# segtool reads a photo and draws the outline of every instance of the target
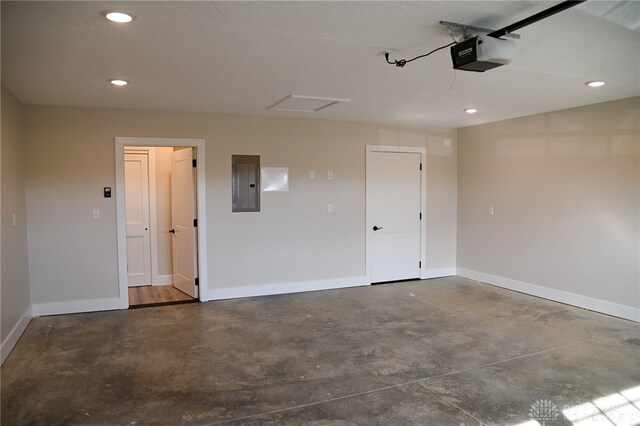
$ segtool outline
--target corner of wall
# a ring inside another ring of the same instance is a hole
[[[2,304],[0,322],[0,361],[4,362],[31,320],[31,292],[29,276],[28,247],[27,236],[26,179],[26,147],[27,117],[25,106],[3,86],[1,90],[1,168],[1,180],[2,184],[0,201],[1,207],[0,233],[1,237],[0,259]]]
[[[0,365],[2,365],[5,361],[11,352],[26,329],[32,318],[32,308],[30,305],[28,308],[15,325],[4,340],[0,343]]]

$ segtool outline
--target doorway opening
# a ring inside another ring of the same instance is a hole
[[[426,191],[426,149],[421,147],[383,146],[367,145],[366,150],[366,264],[368,280],[372,283],[383,283],[424,278],[424,271],[426,267],[426,237],[425,233]]]
[[[193,302],[206,300],[206,233],[204,161],[204,139],[146,138],[131,138],[117,137],[116,142],[116,180],[119,286],[121,309]]]

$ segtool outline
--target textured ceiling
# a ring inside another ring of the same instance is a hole
[[[452,70],[448,48],[400,68],[386,64],[380,53],[388,49],[393,59],[410,58],[451,42],[448,31],[437,23],[442,20],[498,29],[545,9],[559,2],[522,1],[314,2],[55,2],[13,2],[1,1],[2,59],[2,84],[24,102],[34,104],[231,113],[273,116],[307,117],[417,126],[458,127],[640,95],[640,2],[598,1],[592,0],[520,30],[515,61],[508,65],[481,74]],[[267,108],[291,94],[352,99],[314,113],[283,112]],[[101,11],[120,8],[132,11],[138,16],[131,24],[113,24],[103,18]],[[587,88],[584,82],[596,79],[607,80],[607,85],[598,89]],[[132,83],[120,88],[108,84],[110,78],[124,78]],[[471,117],[462,111],[472,105],[481,111]]]

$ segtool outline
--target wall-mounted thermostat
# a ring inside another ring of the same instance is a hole
[[[104,187],[104,198],[111,198],[111,196],[112,192],[111,187]]]

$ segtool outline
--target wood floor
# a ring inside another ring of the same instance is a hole
[[[129,302],[130,306],[140,306],[175,303],[182,303],[194,301],[196,300],[171,285],[165,285],[161,286],[149,286],[129,287]]]

